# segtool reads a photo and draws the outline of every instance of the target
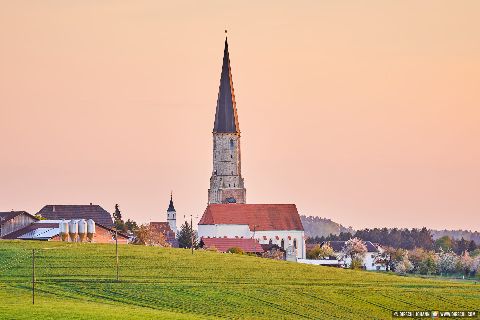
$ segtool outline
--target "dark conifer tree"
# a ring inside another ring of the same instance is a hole
[[[198,242],[196,233],[193,229],[191,225],[186,221],[185,222],[181,227],[180,231],[178,233],[177,238],[179,245],[180,248],[191,248],[192,244],[192,237],[193,239],[193,247],[196,248]]]

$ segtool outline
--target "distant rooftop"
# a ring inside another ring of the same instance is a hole
[[[25,214],[35,219],[36,219],[34,216],[25,211],[11,211],[7,212],[0,212],[0,224],[2,224],[14,218],[19,215],[24,214]]]
[[[303,227],[295,204],[210,204],[205,211],[198,225],[232,224],[241,225],[248,225],[250,230],[262,231],[271,230],[296,230],[303,231]]]
[[[111,214],[98,205],[89,204],[91,205],[47,205],[41,209],[38,213],[44,218],[54,220],[59,220],[63,219],[67,220],[76,219],[84,219],[86,220],[91,219],[95,221],[95,223],[100,224],[106,227],[110,228],[114,226]]]

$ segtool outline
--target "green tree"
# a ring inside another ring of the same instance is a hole
[[[193,247],[197,249],[198,243],[198,241],[196,233],[193,229],[192,225],[189,224],[186,220],[185,222],[181,227],[180,231],[178,233],[177,238],[179,245],[180,248],[191,248],[192,246],[192,238],[193,240]]]
[[[120,212],[119,206],[117,203],[115,206],[115,210],[113,214],[114,224],[115,228],[119,231],[126,231],[126,229],[124,221],[122,219],[121,210]]]
[[[119,205],[117,204],[115,204],[115,212],[113,213],[113,217],[115,221],[118,220],[122,220],[121,210],[120,212],[119,207]]]
[[[443,236],[435,241],[435,249],[439,251],[440,249],[444,251],[442,252],[447,252],[452,250],[453,248],[453,243],[452,239],[448,236]]]
[[[128,219],[125,223],[125,227],[126,229],[131,231],[133,232],[139,228],[137,223],[134,221],[130,219]]]

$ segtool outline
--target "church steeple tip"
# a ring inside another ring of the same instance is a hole
[[[234,92],[232,76],[229,56],[228,39],[226,35],[221,77],[217,102],[214,127],[213,132],[224,133],[240,133],[239,127]]]
[[[171,192],[171,197],[168,209],[167,208],[167,212],[169,212],[176,211],[174,207],[173,200],[173,192]]]

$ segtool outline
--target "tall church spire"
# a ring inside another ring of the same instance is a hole
[[[208,191],[208,203],[246,203],[246,190],[244,186],[244,180],[241,173],[240,129],[238,121],[229,56],[228,42],[225,38],[225,45],[220,85],[216,108],[215,121],[213,132],[213,166],[212,175],[210,179],[210,187]]]
[[[214,127],[213,132],[222,133],[239,133],[240,131],[238,121],[235,99],[233,85],[232,75],[231,71],[227,38],[226,37],[224,52],[222,70],[218,95],[215,118]]]

